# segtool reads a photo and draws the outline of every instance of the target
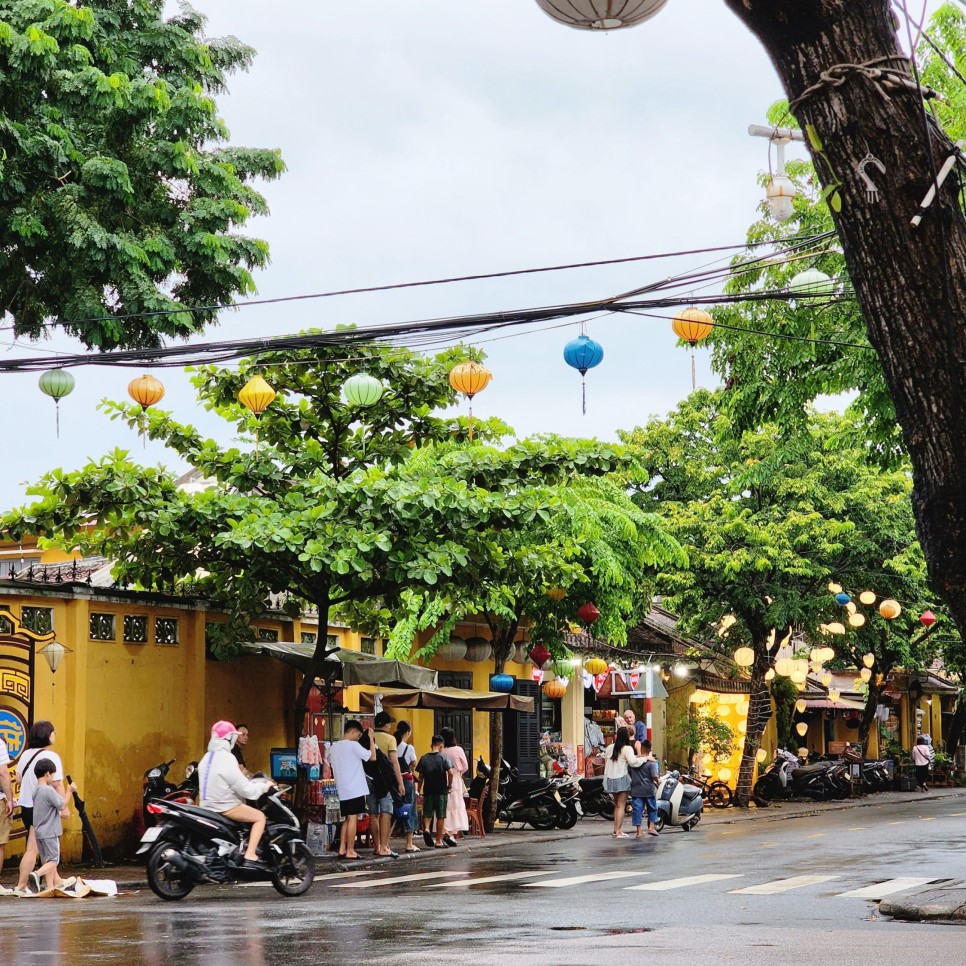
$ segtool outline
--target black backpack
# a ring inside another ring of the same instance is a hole
[[[383,798],[387,795],[392,795],[394,804],[398,804],[397,799],[401,802],[402,800],[398,793],[398,787],[394,768],[388,756],[377,746],[375,759],[363,763],[364,769],[371,783],[373,795],[377,798]]]

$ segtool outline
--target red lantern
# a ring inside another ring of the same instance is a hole
[[[589,625],[593,624],[600,616],[600,612],[592,602],[587,602],[578,609],[578,616],[584,624]]]
[[[931,610],[926,609],[920,617],[920,621],[924,626],[929,627],[936,621],[936,617]]]
[[[551,658],[551,654],[543,644],[536,644],[529,653],[529,657],[536,667],[540,668]]]

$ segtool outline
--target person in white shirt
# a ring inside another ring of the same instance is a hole
[[[198,765],[200,807],[212,810],[233,821],[251,825],[244,858],[245,867],[260,870],[266,868],[265,863],[259,859],[257,850],[266,826],[266,817],[264,812],[247,804],[247,799],[259,799],[274,783],[267,779],[247,779],[231,751],[237,736],[237,730],[231,722],[221,720],[212,725],[208,751]]]
[[[359,858],[355,848],[358,815],[365,813],[369,790],[362,762],[375,760],[377,744],[372,729],[368,729],[369,749],[364,748],[359,742],[364,730],[358,720],[350,719],[345,722],[342,740],[333,743],[329,751],[329,755],[340,803],[340,811],[343,818],[340,840],[339,856],[349,859]]]
[[[12,814],[14,806],[12,789],[9,770],[10,757],[6,743],[0,738],[0,871],[2,871],[6,843],[8,842],[11,828]],[[0,896],[8,891],[0,887]]]
[[[617,727],[614,743],[605,754],[604,790],[613,795],[615,804],[614,817],[614,830],[612,834],[617,837],[626,837],[622,830],[628,796],[631,786],[629,767],[638,767],[647,760],[643,757],[635,755],[632,747],[633,737],[626,727]]]
[[[912,752],[912,761],[915,768],[917,789],[925,793],[928,789],[929,769],[935,755],[928,735],[920,735]]]

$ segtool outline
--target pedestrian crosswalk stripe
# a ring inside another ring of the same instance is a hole
[[[548,874],[547,870],[538,871],[520,872],[486,876],[479,878],[433,883],[427,888],[446,888],[467,887],[475,885],[496,882],[518,880],[528,878],[544,877]]]
[[[467,871],[438,871],[433,872],[366,880],[334,884],[332,888],[348,889],[363,888],[429,880],[434,879],[466,876],[471,874]]]
[[[315,876],[314,882],[328,881],[340,879],[350,879],[377,874],[378,870],[359,870],[336,873],[331,873]]]
[[[930,883],[934,879],[915,877],[899,877],[866,887],[839,894],[838,897],[858,898],[876,900],[889,895]]]
[[[762,895],[773,895],[800,888],[833,880],[840,877],[836,875],[803,875],[734,890],[730,890],[732,894]]]
[[[526,887],[561,888],[591,882],[600,882],[610,880],[651,874],[649,871],[619,871],[603,873],[591,874],[541,882],[534,882],[522,883]]]
[[[635,890],[640,891],[666,891],[694,885],[741,877],[745,876],[738,874],[705,874],[637,885],[623,888],[627,891]]]

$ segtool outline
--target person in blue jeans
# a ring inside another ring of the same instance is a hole
[[[656,824],[658,814],[656,796],[659,765],[651,752],[652,747],[651,742],[645,739],[641,744],[641,755],[646,759],[640,766],[628,768],[631,784],[632,822],[638,838],[643,837],[642,826],[645,807],[647,809],[648,827],[648,834],[654,836],[658,835]]]

